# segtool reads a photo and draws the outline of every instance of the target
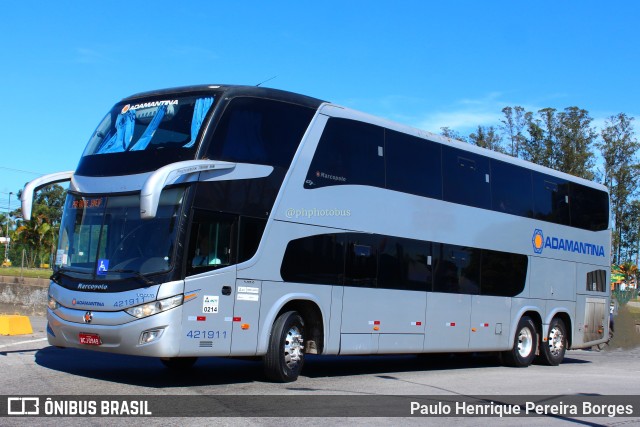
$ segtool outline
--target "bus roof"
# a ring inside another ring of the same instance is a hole
[[[223,93],[224,97],[253,96],[288,102],[316,109],[322,108],[320,112],[325,112],[332,116],[360,120],[399,131],[482,155],[524,167],[604,191],[609,191],[604,185],[549,168],[501,153],[449,138],[420,129],[338,105],[329,103],[326,101],[292,92],[277,89],[255,86],[215,84],[176,87],[137,93],[123,99],[123,102],[133,101],[139,98],[169,94],[173,94],[193,92],[212,92]]]
[[[291,92],[270,88],[254,86],[230,85],[199,85],[170,88],[137,93],[123,99],[122,102],[132,101],[136,99],[167,94],[174,94],[192,92],[212,92],[223,93],[224,97],[247,96],[253,96],[289,102],[316,109],[320,107],[325,101],[311,97]]]

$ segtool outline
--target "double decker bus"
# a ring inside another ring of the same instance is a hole
[[[49,291],[47,336],[50,345],[160,358],[169,368],[187,368],[200,356],[262,356],[267,378],[284,383],[298,378],[307,354],[342,355],[447,352],[500,352],[505,364],[525,368],[536,358],[549,366],[561,363],[567,348],[585,348],[605,341],[608,334],[610,236],[608,191],[600,185],[517,159],[301,95],[259,87],[214,85],[178,88],[138,94],[119,101],[102,120],[88,142],[76,170],[48,175],[27,183],[22,195],[23,217],[29,220],[34,191],[53,182],[70,181]]]

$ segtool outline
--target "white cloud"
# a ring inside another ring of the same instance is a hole
[[[492,111],[485,110],[462,109],[457,111],[438,112],[429,114],[416,124],[416,127],[435,133],[440,133],[441,128],[447,127],[462,133],[472,132],[479,126],[498,126],[502,117],[500,109]]]
[[[491,92],[483,97],[475,99],[468,98],[462,99],[440,110],[424,114],[413,122],[413,126],[435,133],[440,133],[442,127],[447,127],[464,135],[475,131],[478,126],[493,126],[497,128],[502,125],[501,121],[504,117],[502,109],[508,106],[521,106],[527,111],[537,111],[539,107],[516,102],[512,102],[503,98],[502,92]]]
[[[473,131],[479,126],[498,126],[503,115],[501,111],[508,103],[501,99],[502,95],[500,92],[492,92],[481,98],[475,99],[466,98],[457,102],[446,109],[426,114],[416,122],[416,126],[431,132],[439,133],[442,127],[447,127],[462,133],[468,133]]]

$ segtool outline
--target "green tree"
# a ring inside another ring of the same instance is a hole
[[[460,141],[467,142],[467,138],[463,136],[458,132],[448,127],[442,127],[441,130],[441,135],[446,137],[452,139]]]
[[[560,112],[552,108],[545,108],[538,111],[536,117],[530,112],[526,112],[517,106],[517,110],[507,107],[502,111],[505,115],[503,128],[514,146],[518,144],[518,153],[523,159],[560,171],[590,180],[594,180],[594,157],[593,148],[598,133],[590,125],[592,120],[587,111],[576,107],[569,107]],[[523,134],[525,127],[527,135]]]
[[[598,133],[591,126],[592,119],[587,111],[576,107],[568,107],[562,112],[558,113],[557,118],[558,127],[556,128],[557,146],[558,149],[556,169],[569,174],[591,180],[596,177],[593,171],[594,163],[594,158],[593,147]]]
[[[550,168],[557,169],[559,162],[558,156],[559,146],[557,135],[559,127],[555,109],[551,108],[545,108],[538,111],[540,117],[540,121],[542,133],[541,138],[542,150],[544,158],[542,165]]]
[[[45,187],[36,194],[34,198],[32,217],[30,221],[19,220],[19,225],[15,231],[15,237],[16,243],[23,244],[28,253],[28,266],[37,266],[36,261],[38,260],[40,264],[48,263],[55,252],[66,192],[64,188],[59,185],[53,185]],[[21,208],[11,213],[16,217],[22,217]],[[17,195],[21,197],[21,190]]]
[[[632,253],[637,253],[638,231],[638,206],[630,201],[638,192],[640,167],[636,155],[640,147],[640,143],[636,140],[632,124],[633,119],[622,112],[609,118],[601,132],[602,141],[598,146],[604,160],[604,171],[603,182],[609,188],[613,227],[612,251],[614,256],[614,262],[621,263],[628,260]]]
[[[624,257],[628,260],[632,260],[635,253],[635,264],[640,265],[640,200],[635,199],[629,203],[628,214],[628,220],[622,229],[623,243],[620,258]]]
[[[519,106],[513,107],[506,107],[501,110],[505,117],[501,120],[503,133],[506,135],[507,141],[510,146],[506,152],[514,157],[521,157],[521,151],[526,141],[524,133],[528,123],[528,114],[523,107]]]
[[[527,112],[525,116],[527,129],[527,135],[522,142],[520,153],[521,157],[526,160],[541,165],[548,166],[547,163],[549,159],[547,156],[547,149],[545,143],[545,133],[543,127],[542,120],[534,118],[533,113]]]
[[[502,138],[493,126],[488,127],[478,126],[477,130],[469,135],[469,143],[498,152],[505,153],[505,149],[502,145]]]
[[[559,125],[555,109],[551,108],[546,108],[538,111],[536,117],[530,112],[524,112],[524,119],[528,136],[524,135],[522,139],[519,152],[521,157],[526,160],[540,165],[554,169],[558,168],[559,145],[557,135]]]

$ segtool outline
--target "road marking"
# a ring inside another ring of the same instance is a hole
[[[17,342],[9,344],[4,345],[0,345],[0,348],[4,348],[17,345],[31,343],[45,341],[48,339],[46,338],[39,338],[41,339],[30,340]]]

